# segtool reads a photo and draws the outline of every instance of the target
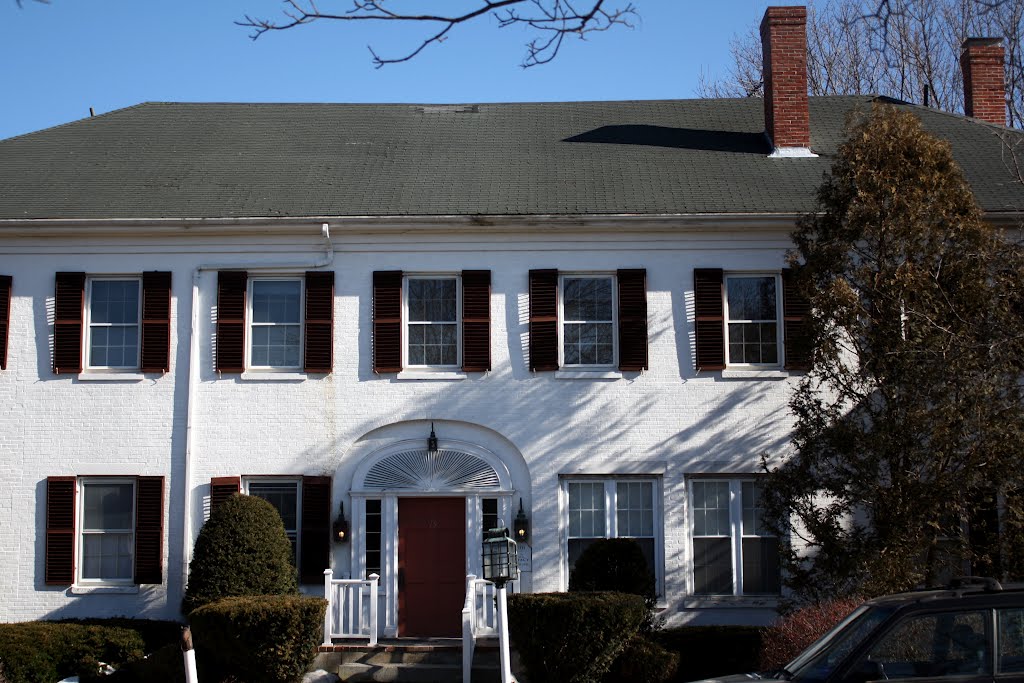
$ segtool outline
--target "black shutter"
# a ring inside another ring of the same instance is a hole
[[[784,328],[783,332],[785,361],[785,369],[805,371],[810,369],[811,359],[811,352],[808,331],[807,318],[810,309],[809,302],[798,289],[792,269],[783,269],[782,273],[783,287],[783,320]]]
[[[168,272],[144,272],[142,278],[142,299],[141,350],[141,372],[167,372],[170,368],[170,334],[171,282],[172,274]]]
[[[305,276],[305,352],[304,371],[308,373],[331,373],[333,365],[333,329],[334,271],[308,271]]]
[[[373,368],[374,373],[393,373],[402,371],[402,282],[403,276],[402,271],[374,271],[373,276],[373,338],[372,342]]]
[[[558,369],[558,335],[557,324],[558,271],[554,269],[529,270],[529,334],[530,370],[549,371]]]
[[[724,304],[723,297],[723,269],[694,269],[694,290],[696,337],[696,366],[698,371],[707,370],[721,370],[725,368]]]
[[[211,516],[219,505],[226,501],[230,496],[240,492],[240,477],[234,476],[232,477],[215,477],[211,479],[210,490],[210,512]]]
[[[618,297],[619,351],[619,369],[625,371],[639,371],[648,369],[648,337],[646,287],[646,269],[623,269],[617,271]]]
[[[330,558],[331,520],[331,477],[302,477],[302,496],[301,509],[299,574],[301,584],[315,584],[323,581],[323,572],[329,566]]]
[[[467,372],[476,372],[489,371],[491,367],[490,342],[490,294],[491,274],[490,270],[462,270],[463,326],[463,370]]]
[[[218,293],[216,338],[216,368],[217,372],[240,373],[244,371],[245,345],[245,319],[247,276],[246,271],[220,271],[218,275]]]
[[[71,585],[74,581],[75,509],[76,477],[49,477],[47,481],[46,498],[46,515],[44,581],[47,585]]]
[[[5,370],[7,367],[7,363],[9,339],[9,329],[12,285],[12,276],[0,275],[0,370]]]
[[[163,532],[163,498],[164,478],[159,476],[152,477],[139,477],[136,482],[135,556],[134,579],[135,584],[161,584],[163,580],[162,568],[163,556],[162,548]]]
[[[85,273],[73,272],[57,272],[56,277],[54,315],[54,333],[53,366],[55,374],[76,373],[82,372],[82,349]]]

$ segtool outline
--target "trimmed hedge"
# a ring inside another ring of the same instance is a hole
[[[508,599],[509,631],[531,683],[581,683],[599,680],[638,631],[648,612],[642,597],[623,593],[601,592],[581,593],[547,593],[511,595]]]
[[[187,587],[181,610],[187,615],[196,608],[224,597],[255,595],[298,595],[298,587],[292,549],[279,514],[271,504],[256,496],[233,495],[217,507],[197,536]]]
[[[327,604],[324,599],[304,596],[266,595],[227,598],[199,607],[189,615],[202,679],[219,680],[231,674],[238,680],[256,683],[290,683],[300,679],[313,661],[322,638],[323,623]]]
[[[604,679],[608,683],[665,683],[673,679],[677,671],[680,659],[679,653],[669,651],[645,635],[638,634],[631,639],[626,647],[614,661]]]
[[[0,679],[10,683],[50,683],[77,674],[83,682],[100,680],[99,662],[116,666],[141,659],[145,651],[145,642],[138,632],[126,628],[54,622],[29,622],[25,623],[0,624]]]
[[[682,656],[674,681],[679,682],[700,680],[724,675],[759,671],[758,666],[762,628],[750,626],[686,626],[663,630],[653,634],[653,638],[665,648]]]
[[[596,540],[585,549],[576,562],[570,575],[569,592],[592,591],[614,591],[634,594],[644,596],[652,606],[655,595],[654,576],[638,543],[628,537]]]

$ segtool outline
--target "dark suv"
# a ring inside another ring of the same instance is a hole
[[[753,678],[780,679],[803,683],[863,683],[867,681],[900,680],[958,682],[1024,682],[1024,585],[1002,586],[995,579],[957,579],[948,589],[919,591],[882,597],[867,601],[780,671],[729,678],[749,681]]]

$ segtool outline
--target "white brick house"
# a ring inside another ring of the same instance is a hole
[[[178,618],[191,548],[212,504],[236,490],[275,502],[292,537],[305,590],[319,591],[324,567],[357,578],[378,571],[384,589],[382,631],[390,635],[443,635],[457,622],[466,574],[479,574],[481,530],[499,517],[510,526],[521,504],[531,526],[518,591],[565,591],[571,562],[593,537],[635,537],[648,555],[668,622],[761,623],[771,618],[779,587],[773,539],[761,536],[755,520],[761,455],[785,458],[791,421],[786,402],[803,358],[793,344],[803,311],[785,295],[783,263],[796,217],[814,208],[814,191],[841,141],[844,116],[871,97],[804,98],[775,92],[771,121],[792,121],[802,106],[811,123],[802,135],[772,131],[757,100],[451,105],[253,105],[147,104],[0,142],[0,436],[0,546],[4,559],[0,582],[6,620],[115,615]],[[950,144],[992,221],[1016,220],[1024,193],[1002,164],[997,125],[904,104]],[[766,14],[766,52],[771,54],[775,23],[800,25],[800,11]],[[330,539],[341,504],[352,531],[344,544]],[[439,452],[426,449],[433,428]]]

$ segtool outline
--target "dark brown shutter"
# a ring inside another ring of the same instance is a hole
[[[809,313],[809,302],[798,289],[792,269],[783,269],[782,273],[783,289],[783,304],[785,369],[805,371],[810,368],[811,352],[810,353],[807,323],[807,317]]]
[[[75,509],[76,477],[49,477],[47,481],[46,502],[45,573],[44,581],[48,585],[71,585],[74,581]]]
[[[619,269],[617,273],[618,295],[619,353],[619,369],[625,371],[639,371],[648,369],[648,338],[646,284],[646,269]]]
[[[218,372],[239,373],[244,371],[245,345],[245,319],[247,276],[246,271],[219,271],[218,276],[218,299],[216,335],[216,368]]]
[[[230,477],[215,477],[211,479],[210,490],[210,514],[212,515],[217,507],[233,495],[240,492],[240,477],[236,476]]]
[[[400,372],[402,368],[402,324],[401,320],[402,298],[402,271],[374,271],[373,276],[373,369],[375,373],[387,373]]]
[[[725,368],[724,304],[723,299],[723,269],[694,269],[694,292],[696,327],[696,362],[697,370],[721,370]]]
[[[141,353],[141,372],[168,372],[170,368],[170,322],[171,300],[171,282],[172,274],[168,272],[144,272],[142,278],[142,300]]]
[[[333,365],[333,335],[334,271],[310,271],[305,274],[305,351],[304,371],[308,373],[331,373]]]
[[[302,486],[299,573],[301,583],[308,584],[323,582],[323,572],[329,565],[331,529],[331,477],[303,477]]]
[[[163,500],[164,478],[159,476],[153,477],[139,477],[136,482],[135,552],[134,583],[139,584],[161,584],[163,580],[162,568],[163,558],[162,546],[163,534]]]
[[[54,314],[54,337],[53,366],[55,374],[78,373],[82,372],[82,346],[85,273],[73,272],[57,272],[56,277]]]
[[[5,370],[7,366],[8,345],[12,282],[12,276],[0,275],[0,370]]]
[[[491,274],[490,270],[463,270],[462,275],[463,301],[463,370],[467,372],[476,372],[489,371],[491,367],[490,344],[490,294]]]
[[[529,270],[529,338],[530,369],[540,371],[558,370],[557,294],[558,288],[558,271],[554,269]]]

